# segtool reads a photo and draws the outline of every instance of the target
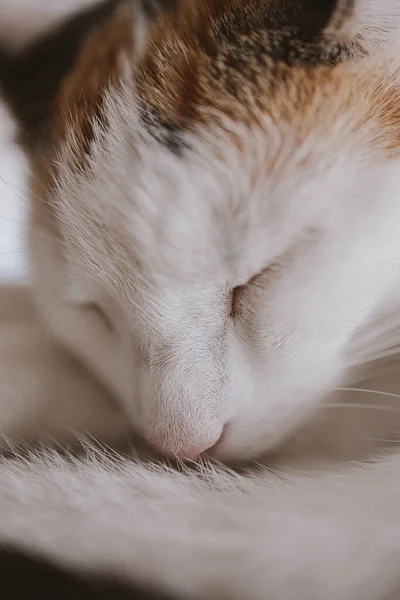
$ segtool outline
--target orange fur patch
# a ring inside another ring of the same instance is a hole
[[[88,152],[93,133],[93,121],[104,121],[103,103],[105,91],[117,85],[123,67],[122,62],[123,57],[132,52],[133,44],[132,10],[129,4],[124,4],[117,11],[112,18],[94,31],[87,41],[79,57],[73,72],[66,78],[56,99],[52,119],[57,133],[64,141],[72,132],[81,150],[80,156]]]
[[[162,15],[151,27],[147,52],[134,73],[142,107],[154,112],[161,126],[188,129],[220,123],[223,116],[251,127],[262,127],[265,114],[278,126],[287,123],[291,128],[294,145],[300,144],[313,132],[320,136],[329,136],[336,118],[347,113],[349,131],[369,129],[369,135],[374,144],[393,154],[400,145],[400,117],[397,100],[398,88],[395,78],[382,82],[364,60],[357,65],[321,66],[303,64],[289,65],[284,61],[264,55],[260,61],[248,54],[249,65],[230,66],[229,48],[221,48],[221,42],[216,33],[216,24],[223,15],[242,11],[255,25],[262,17],[258,5],[250,0],[178,0],[175,8]],[[55,104],[53,122],[63,141],[72,131],[78,143],[80,159],[88,151],[93,133],[93,119],[105,122],[103,100],[105,90],[118,86],[122,68],[122,56],[129,56],[135,62],[131,6],[123,3],[110,19],[94,31],[85,44],[74,70],[64,82]],[[262,2],[264,8],[273,6],[275,0]],[[245,39],[249,46],[253,41],[251,31]],[[233,140],[240,147],[241,139]]]

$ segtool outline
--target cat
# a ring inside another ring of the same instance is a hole
[[[85,460],[55,454],[3,462],[0,472],[0,538],[4,547],[20,546],[66,567],[89,573],[100,571],[183,598],[309,600],[398,598],[400,591],[400,533],[398,515],[400,460],[396,453],[371,463],[307,475],[289,474],[281,478],[256,466],[244,473],[201,463],[208,458],[235,466],[255,460],[269,464],[267,457],[311,415],[349,369],[353,341],[398,293],[400,254],[398,60],[400,25],[400,3],[395,0],[302,0],[178,0],[174,2],[108,0],[78,13],[36,40],[10,46],[5,38],[0,55],[1,92],[19,126],[19,138],[31,165],[29,241],[32,285],[42,321],[56,344],[82,362],[114,398],[130,427],[164,457],[199,462],[197,470],[182,472],[90,451]]]

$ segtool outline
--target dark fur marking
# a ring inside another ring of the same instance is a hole
[[[126,585],[102,576],[85,576],[57,566],[51,562],[18,550],[7,548],[0,548],[0,577],[2,592],[2,598],[13,600],[26,600],[34,598],[44,600],[177,600],[152,590],[145,590],[140,586]]]
[[[157,111],[147,105],[140,107],[140,118],[147,131],[152,137],[155,140],[170,150],[174,154],[177,156],[182,156],[187,148],[188,150],[188,145],[184,138],[184,127],[162,119]]]
[[[271,74],[270,82],[274,82],[275,63],[297,64],[335,64],[349,54],[349,49],[325,38],[323,32],[330,23],[339,28],[352,11],[354,0],[348,0],[337,9],[337,0],[258,0],[226,12],[216,22],[211,42],[204,37],[204,50],[210,59],[211,75],[218,87],[237,99],[247,102],[246,81],[256,87],[260,73],[267,71]],[[29,145],[48,141],[52,133],[49,117],[53,100],[65,77],[73,70],[81,49],[93,29],[107,21],[119,7],[130,0],[104,0],[101,4],[76,15],[17,56],[12,56],[0,48],[0,87],[21,125],[22,141]],[[185,90],[181,90],[182,100],[179,110],[179,122],[163,116],[158,107],[151,105],[151,97],[147,98],[142,114],[143,121],[148,127],[150,134],[177,154],[183,151],[182,132],[197,119],[196,102],[196,75],[189,70],[182,79],[187,85]],[[162,11],[180,5],[174,0],[136,0],[146,16],[152,20]],[[91,122],[88,118],[85,152],[90,141]],[[100,106],[92,113],[99,118]]]
[[[325,38],[324,33],[333,18],[338,28],[351,12],[354,0],[349,0],[346,5],[347,8],[336,15],[336,0],[283,0],[271,4],[267,3],[263,12],[262,1],[259,8],[252,5],[232,12],[228,18],[221,20],[217,28],[217,39],[220,45],[228,46],[230,50],[228,66],[237,70],[248,69],[250,59],[259,65],[263,64],[267,58],[291,64],[300,63],[313,65],[324,64],[335,64],[348,55],[348,50],[331,40]]]
[[[186,26],[178,8],[169,21],[168,27],[172,31],[177,27],[177,35],[183,37],[184,49],[181,56],[177,51],[175,70],[166,68],[169,75],[165,75],[162,61],[158,62],[157,53],[151,51],[143,66],[144,73],[138,87],[143,84],[143,110],[145,121],[151,124],[156,136],[167,145],[170,140],[182,139],[182,134],[176,134],[190,129],[201,121],[206,113],[208,103],[212,104],[218,93],[221,99],[225,96],[222,110],[229,111],[229,98],[246,107],[250,96],[255,105],[265,103],[266,95],[272,96],[277,89],[291,77],[292,70],[288,67],[300,65],[307,68],[323,65],[332,66],[353,56],[358,49],[356,41],[344,43],[341,35],[335,35],[351,15],[354,0],[339,1],[335,0],[245,0],[230,5],[229,0],[214,2],[221,10],[214,8],[204,15],[200,11],[198,21]],[[164,33],[161,28],[155,40],[155,47],[159,46],[161,56],[164,40]],[[181,10],[188,10],[184,2]],[[146,111],[152,118],[147,120]]]

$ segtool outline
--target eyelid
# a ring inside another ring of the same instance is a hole
[[[230,318],[234,319],[237,318],[240,312],[240,308],[242,300],[243,295],[248,284],[244,284],[246,285],[241,285],[236,287],[231,291],[230,296]]]
[[[90,312],[103,322],[105,326],[109,331],[113,331],[114,329],[112,322],[102,307],[94,302],[89,302],[83,305],[84,309]]]
[[[230,291],[230,317],[233,319],[237,318],[240,314],[240,310],[244,300],[244,296],[249,287],[257,284],[264,287],[280,274],[280,266],[277,262],[263,269],[258,273],[253,276],[244,284],[237,286]]]

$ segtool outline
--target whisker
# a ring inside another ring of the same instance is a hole
[[[43,199],[41,195],[33,192],[33,190],[28,186],[25,188],[21,188],[19,189],[6,180],[1,174],[0,176],[0,180],[15,196],[25,206],[29,203],[30,198],[34,198],[40,201]],[[22,175],[22,179],[27,180],[26,175]]]
[[[0,222],[2,221],[9,222],[13,230],[15,225],[17,225],[17,231],[8,231],[5,225],[0,228],[1,236],[3,239],[3,231],[6,231],[8,237],[10,235],[10,239],[15,239],[19,241],[24,241],[26,238],[26,233],[33,232],[35,236],[42,237],[40,238],[48,239],[49,235],[47,232],[31,226],[28,219],[24,220],[19,220],[2,215],[0,215]],[[12,233],[12,238],[11,238],[10,234]]]
[[[383,405],[372,405],[359,403],[337,402],[329,402],[321,405],[321,408],[342,408],[370,410],[389,412],[400,412],[400,408],[391,406]]]
[[[0,219],[6,221],[13,223],[15,223],[19,225],[24,225],[24,222],[22,221],[1,215],[0,214]]]
[[[1,175],[0,176],[0,182],[2,182],[19,200],[25,204],[27,200],[27,195],[26,193],[24,198],[23,194],[23,189],[19,190],[12,185]]]
[[[390,393],[377,390],[360,388],[350,387],[339,387],[334,389],[336,390],[334,391],[352,392],[363,393],[380,395],[382,396],[396,398],[400,398],[399,394]]]
[[[384,443],[395,444],[400,444],[400,440],[385,439],[375,438],[364,438],[368,441]]]

